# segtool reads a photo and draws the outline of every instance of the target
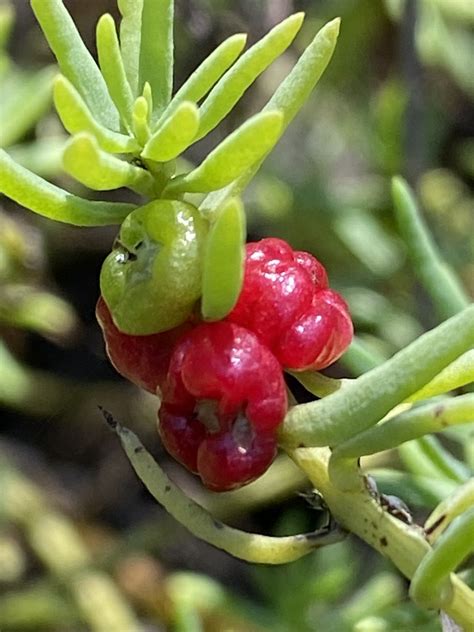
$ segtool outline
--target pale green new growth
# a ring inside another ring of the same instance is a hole
[[[199,125],[199,110],[195,104],[184,100],[160,126],[154,133],[145,146],[141,155],[146,159],[150,159],[159,162],[165,162],[174,159],[184,151],[192,142],[197,132]]]
[[[143,0],[118,0],[117,4],[122,17],[120,25],[120,44],[122,57],[126,75],[134,97],[139,96],[139,64],[140,52],[141,26],[143,6]]]
[[[235,34],[224,41],[213,51],[189,77],[173,97],[169,105],[164,114],[165,116],[175,107],[183,101],[199,102],[209,91],[234,62],[238,57],[245,46],[247,39],[247,34]]]
[[[125,71],[122,59],[114,20],[110,14],[105,14],[99,20],[97,26],[97,48],[100,68],[112,99],[120,114],[123,123],[129,131],[131,130],[133,101],[133,96]]]
[[[295,66],[279,87],[265,107],[266,110],[279,110],[284,114],[282,133],[308,98],[330,61],[336,45],[339,32],[340,21],[338,17],[324,26],[316,35],[312,42],[302,55]],[[199,208],[203,214],[210,216],[230,198],[241,194],[261,166],[263,159],[223,190],[209,194]],[[232,70],[232,72],[237,68],[237,63]],[[243,56],[238,63],[242,62]]]
[[[70,15],[64,6],[62,0],[31,0],[31,5],[51,48],[55,55],[62,72],[76,88],[84,99],[94,116],[105,126],[116,131],[120,129],[118,113],[110,97],[105,82],[95,61],[85,46]]]
[[[234,307],[238,299],[242,287],[245,253],[246,219],[242,203],[237,199],[231,199],[219,213],[215,221],[211,226],[206,242],[203,263],[203,270],[201,312],[204,320],[214,321],[224,318]]]
[[[66,130],[71,134],[77,134],[81,132],[89,132],[95,137],[99,145],[102,149],[111,153],[133,153],[137,151],[139,147],[135,139],[131,137],[108,129],[96,121],[93,117],[87,106],[80,95],[71,83],[64,77],[60,75],[55,79],[53,94],[56,109]]]
[[[237,178],[258,161],[275,145],[279,137],[283,118],[282,114],[277,111],[259,113],[248,120],[219,144],[205,159],[201,165],[189,173],[175,178],[165,189],[165,193],[194,192],[206,192],[222,188]]]
[[[276,26],[263,38],[248,50],[222,78],[213,89],[203,104],[201,110],[201,121],[198,139],[203,137],[216,127],[219,123],[232,109],[247,89],[266,68],[287,49],[295,37],[300,28],[304,18],[304,13],[298,13],[291,16]]]
[[[174,5],[173,0],[143,0],[143,7],[141,25],[141,34],[139,68],[139,81],[138,90],[142,91],[145,81],[149,82],[151,86],[155,113],[159,115],[171,100],[173,81],[173,27]]]
[[[94,137],[87,133],[81,133],[71,139],[66,145],[63,156],[63,162],[65,170],[80,182],[95,190],[110,190],[123,187],[127,187],[140,193],[151,193],[154,182],[152,177],[148,171],[112,156],[102,151]]]
[[[12,160],[5,151],[0,150],[0,192],[6,195],[19,204],[34,212],[51,219],[79,226],[98,226],[121,223],[130,212],[136,207],[132,204],[92,201],[82,199],[65,191],[23,168]]]
[[[138,142],[143,146],[148,142],[150,135],[149,119],[150,113],[148,107],[148,101],[145,97],[141,96],[136,99],[133,107],[132,118],[132,122],[134,134]]]

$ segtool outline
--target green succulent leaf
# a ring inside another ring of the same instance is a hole
[[[142,155],[145,159],[150,159],[159,162],[165,162],[174,159],[186,149],[192,142],[197,132],[199,125],[199,110],[195,104],[186,101],[179,104],[172,114],[163,123],[152,136],[145,146]]]
[[[392,196],[396,215],[402,236],[408,246],[407,251],[418,277],[431,297],[436,308],[441,318],[447,318],[462,310],[470,303],[469,299],[452,271],[443,260],[419,212],[414,194],[406,181],[399,177],[394,177],[392,183]]]
[[[0,111],[1,115],[0,130],[0,147],[6,147],[20,140],[46,112],[51,102],[52,84],[56,69],[52,67],[47,67],[39,72],[23,77],[16,90],[2,90],[0,96]]]
[[[235,198],[229,201],[219,213],[215,221],[211,226],[206,242],[204,253],[202,301],[201,309],[204,320],[213,321],[223,319],[233,308],[237,302],[241,289],[243,280],[245,253],[246,221],[243,206],[239,199]]]
[[[134,135],[142,147],[148,142],[150,136],[149,119],[149,114],[150,116],[148,101],[144,96],[140,96],[136,100],[133,107],[132,120]]]
[[[200,65],[190,76],[173,97],[169,105],[164,114],[165,116],[180,103],[184,101],[199,102],[230,67],[238,57],[245,46],[247,39],[247,35],[238,33],[228,38],[217,47]]]
[[[174,0],[143,0],[143,8],[141,24],[141,35],[139,69],[139,92],[143,87],[144,83],[148,80],[152,89],[154,108],[159,116],[171,100],[173,81],[173,32]]]
[[[99,62],[100,67],[111,97],[120,114],[122,121],[127,129],[130,130],[132,121],[132,111],[134,98],[128,81],[122,59],[120,49],[116,28],[114,20],[110,14],[105,14],[99,20],[97,26],[97,46]]]
[[[280,135],[283,119],[281,111],[259,113],[247,121],[230,135],[212,151],[199,167],[187,174],[177,177],[168,185],[166,192],[170,193],[185,192],[205,192],[219,189],[225,186],[240,176],[265,155],[276,143]]]
[[[70,15],[64,6],[62,0],[31,0],[31,5],[38,21],[58,62],[62,72],[71,82],[82,96],[96,119],[105,126],[116,131],[120,129],[118,112],[109,95],[106,84],[95,61],[84,44]]]
[[[80,226],[99,226],[113,224],[120,224],[135,207],[135,205],[122,203],[91,201],[80,198],[50,183],[14,162],[5,151],[0,149],[0,192],[4,194],[19,204],[42,216],[58,221]]]
[[[143,7],[143,0],[118,0],[118,7],[122,17],[120,25],[120,40],[121,52],[125,71],[134,97],[139,96],[139,91],[138,87],[139,79],[139,64],[140,52],[141,26]]]
[[[63,164],[66,171],[80,182],[94,190],[110,190],[122,187],[127,187],[139,193],[150,194],[153,188],[154,180],[148,171],[106,153],[101,150],[93,135],[86,133],[81,133],[71,139],[66,145],[63,156]]]
[[[282,133],[304,104],[322,75],[330,61],[336,45],[340,26],[340,19],[336,18],[324,26],[316,35],[312,42],[306,49],[290,73],[283,81],[263,110],[280,110],[284,116]],[[212,193],[206,197],[200,208],[201,212],[205,215],[211,215],[230,198],[240,195],[257,172],[263,161],[264,157],[261,162],[257,163],[239,178],[221,191]]]
[[[59,116],[66,130],[71,134],[77,134],[81,132],[89,132],[95,137],[100,147],[104,150],[111,153],[134,153],[140,148],[134,138],[111,130],[103,126],[94,119],[86,104],[80,95],[71,83],[64,76],[60,75],[55,79],[53,94],[55,106]]]
[[[229,113],[245,92],[260,74],[277,58],[285,51],[294,39],[302,24],[304,17],[304,13],[298,13],[291,16],[276,26],[263,38],[248,50],[222,78],[215,86],[201,107],[201,119],[200,128],[197,139],[202,138],[218,125],[221,120]]]

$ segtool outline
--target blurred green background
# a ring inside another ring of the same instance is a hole
[[[441,630],[437,617],[416,609],[407,602],[405,581],[383,560],[352,538],[283,568],[251,567],[193,538],[152,501],[134,475],[117,442],[102,422],[97,406],[104,406],[137,432],[187,493],[234,526],[279,535],[313,529],[324,519],[324,511],[311,506],[298,492],[309,491],[300,473],[282,456],[261,480],[238,492],[212,496],[163,452],[155,430],[156,402],[121,379],[108,364],[94,314],[100,266],[114,239],[115,228],[80,229],[45,220],[2,198],[0,207],[0,631],[66,632],[198,631],[365,632]],[[358,335],[371,355],[351,352],[327,373],[334,376],[355,376],[404,346],[438,322],[429,299],[412,274],[391,208],[389,176],[400,172],[415,186],[428,224],[442,252],[470,293],[474,294],[474,73],[474,4],[469,0],[233,0],[177,0],[175,80],[177,87],[218,43],[234,32],[246,31],[252,43],[291,12],[305,10],[307,18],[294,46],[267,71],[215,133],[189,151],[187,159],[198,162],[220,138],[261,107],[322,24],[340,14],[343,26],[334,58],[312,97],[245,194],[250,239],[276,235],[316,255],[327,267],[331,282],[349,302]],[[26,0],[0,1],[0,145],[25,166],[85,197],[88,193],[61,173],[61,150],[66,136],[51,106],[51,80],[55,72],[54,62]],[[403,496],[419,521],[459,483],[431,470],[410,444],[366,462],[382,490]],[[118,16],[114,0],[71,0],[66,3],[91,50],[97,18],[106,11]],[[452,455],[472,468],[474,456],[469,428],[442,438]],[[292,383],[299,401],[310,396]]]

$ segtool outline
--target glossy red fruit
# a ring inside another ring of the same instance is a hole
[[[176,347],[170,362],[168,378],[163,388],[163,399],[159,414],[159,431],[165,447],[171,455],[193,472],[198,473],[206,486],[216,491],[223,491],[242,486],[261,475],[270,465],[276,454],[276,431],[287,410],[286,389],[280,365],[271,352],[249,331],[232,323],[221,321],[202,324],[183,336]]]
[[[112,364],[119,373],[134,384],[154,394],[166,379],[171,355],[179,339],[193,326],[189,322],[163,333],[141,336],[128,335],[119,331],[113,321],[109,309],[101,296],[96,305],[96,316],[103,333],[107,354]]]
[[[340,357],[352,340],[353,328],[347,305],[339,294],[328,288],[327,274],[321,263],[308,253],[300,251],[293,251],[287,243],[280,239],[271,238],[247,244],[245,277],[239,300],[227,319],[252,331],[274,354],[284,367],[296,370],[324,368]]]

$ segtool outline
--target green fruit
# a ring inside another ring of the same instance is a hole
[[[119,330],[131,335],[146,335],[168,330],[181,324],[190,316],[196,302],[201,297],[202,273],[202,253],[208,225],[194,206],[180,201],[157,200],[135,210],[123,222],[113,250],[104,261],[100,277],[101,292]]]

